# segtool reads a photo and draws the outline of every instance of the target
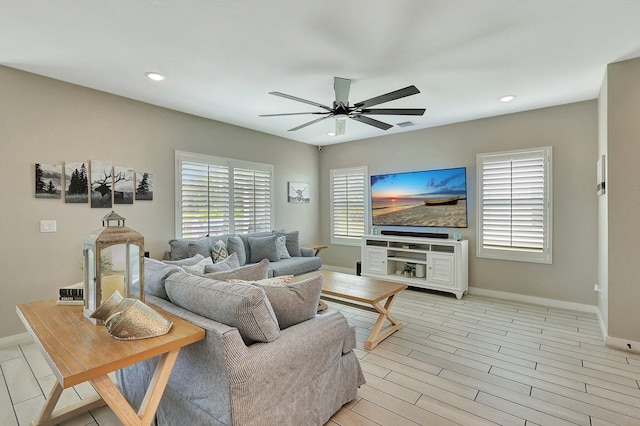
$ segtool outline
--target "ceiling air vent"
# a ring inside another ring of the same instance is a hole
[[[397,126],[402,127],[408,127],[413,126],[416,124],[411,121],[407,121],[403,122],[397,123]]]

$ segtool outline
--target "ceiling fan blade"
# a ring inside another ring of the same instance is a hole
[[[346,125],[346,119],[336,119],[335,122],[335,135],[337,136],[342,135],[345,133]]]
[[[318,114],[329,114],[329,112],[300,112],[296,113],[284,113],[266,114],[262,114],[258,116],[260,117],[267,117],[280,116],[299,115]]]
[[[420,93],[420,91],[413,85],[391,92],[354,104],[355,108],[365,108],[398,99]]]
[[[328,110],[326,111],[330,111],[333,109],[325,105],[304,99],[290,95],[285,94],[280,92],[269,92],[269,94],[300,102],[319,107]]]
[[[346,107],[349,102],[348,100],[350,89],[351,80],[338,77],[334,77],[335,104],[335,107],[341,103]]]
[[[316,123],[327,118],[332,117],[332,115],[328,114],[324,116],[301,125],[290,129],[287,131],[295,131],[308,126]]]
[[[367,117],[367,116],[354,115],[349,117],[357,121],[379,128],[383,130],[387,130],[393,126],[387,123]]]
[[[395,109],[380,109],[365,109],[359,110],[359,113],[365,114],[382,115],[423,115],[426,109],[405,109],[401,108]]]

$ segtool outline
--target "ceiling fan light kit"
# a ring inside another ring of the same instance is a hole
[[[322,115],[320,117],[290,129],[287,131],[295,131],[331,117],[335,118],[335,135],[341,135],[345,133],[347,117],[385,131],[394,126],[372,118],[367,115],[406,115],[423,116],[425,108],[383,108],[371,109],[370,107],[420,93],[418,89],[413,85],[350,105],[348,99],[350,90],[351,80],[334,76],[334,86],[335,98],[332,107],[312,101],[279,92],[268,92],[270,94],[317,107],[326,110],[321,112],[305,112],[270,114],[259,115],[262,117],[284,116],[295,115]]]

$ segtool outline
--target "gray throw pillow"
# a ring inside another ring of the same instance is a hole
[[[163,261],[164,263],[173,265],[184,266],[191,266],[195,265],[201,261],[205,259],[205,257],[204,256],[200,254],[196,254],[195,256],[179,260],[167,260]]]
[[[227,240],[227,247],[229,254],[236,253],[239,266],[242,266],[246,264],[247,260],[244,245],[241,238],[236,235],[231,235]]]
[[[174,261],[191,257],[189,253],[188,247],[189,241],[185,239],[172,239],[169,241],[170,249],[170,260]]]
[[[173,303],[185,309],[218,322],[237,328],[245,343],[250,344],[254,342],[270,342],[276,340],[279,336],[279,327],[273,310],[263,290],[250,285],[238,284],[212,280],[184,273],[176,273],[167,278],[165,285],[168,296]]]
[[[264,259],[258,263],[244,266],[228,271],[209,273],[202,275],[207,278],[223,281],[228,281],[229,279],[252,280],[257,280],[267,278],[267,272],[269,265],[268,259]]]
[[[183,271],[182,269],[176,265],[172,265],[153,259],[144,257],[144,292],[166,300],[169,300],[168,296],[165,290],[165,282],[166,278],[175,273]]]
[[[206,265],[204,269],[204,273],[211,273],[227,271],[239,268],[240,266],[238,260],[237,254],[233,253],[225,259],[215,263],[211,265]]]
[[[277,234],[273,234],[265,237],[249,237],[249,242],[251,257],[251,263],[257,263],[263,259],[267,259],[271,262],[277,262],[280,258],[278,254],[276,242],[277,238]]]
[[[276,235],[281,236],[283,235],[286,236],[285,244],[288,252],[291,257],[301,257],[301,251],[299,243],[299,231],[294,231],[287,233],[283,230],[278,230],[280,231],[276,231]]]
[[[201,254],[205,257],[211,257],[211,253],[213,248],[213,243],[210,237],[205,237],[200,239],[190,240],[188,244],[189,257],[193,257],[197,254]]]
[[[279,326],[281,330],[315,317],[318,307],[322,286],[322,275],[317,276],[299,282],[287,284],[269,284],[253,283],[251,284],[264,290],[276,316]]]

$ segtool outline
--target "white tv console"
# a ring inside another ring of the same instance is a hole
[[[468,291],[468,240],[460,240],[398,236],[386,235],[363,235],[362,240],[361,256],[362,260],[362,275],[404,283],[410,286],[418,287],[452,293],[459,299]],[[405,276],[404,270],[406,263],[414,266],[414,274],[410,277]]]

